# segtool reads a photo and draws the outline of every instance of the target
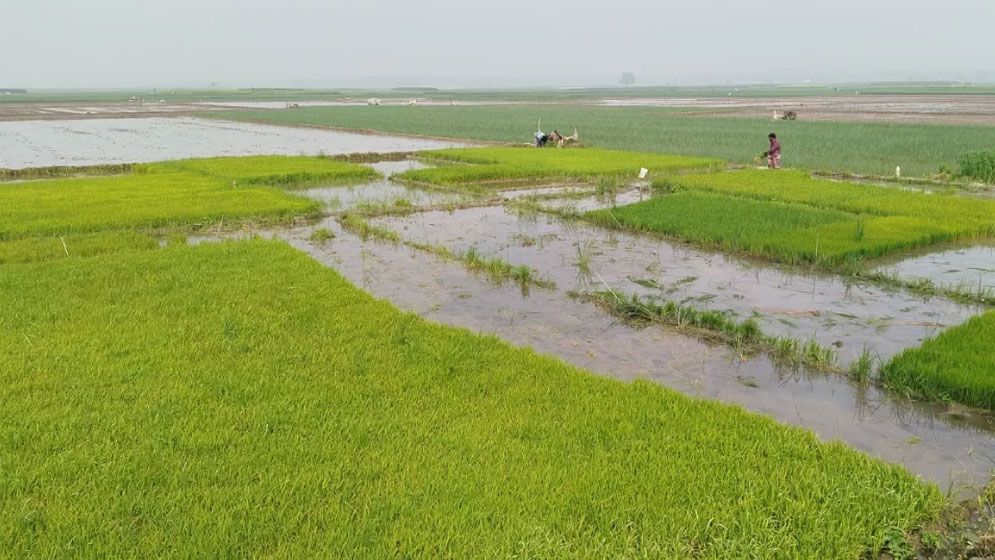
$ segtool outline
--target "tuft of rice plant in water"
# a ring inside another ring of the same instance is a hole
[[[335,238],[335,234],[327,228],[316,228],[311,234],[308,238],[312,243],[319,244],[324,244],[331,240]]]
[[[751,351],[761,351],[771,356],[779,366],[794,368],[803,366],[826,371],[836,371],[836,352],[822,346],[814,339],[804,343],[797,340],[766,335],[755,318],[739,321],[731,313],[714,310],[704,310],[682,305],[673,301],[654,301],[641,298],[636,293],[626,298],[612,291],[601,291],[588,294],[577,294],[579,298],[593,301],[615,315],[631,321],[647,323],[657,323],[686,328],[697,329],[734,347]]]
[[[343,215],[338,219],[343,228],[358,234],[364,240],[374,238],[397,243],[401,242],[401,238],[399,234],[389,229],[383,227],[370,224],[369,221],[360,215],[353,213]]]
[[[523,294],[527,294],[529,287],[534,286],[546,289],[555,288],[555,283],[550,280],[538,277],[534,269],[526,265],[513,265],[499,258],[488,258],[481,255],[474,245],[458,258],[471,270],[479,271],[485,273],[495,282],[499,284],[509,280],[516,282],[522,290]]]
[[[593,249],[593,242],[587,239],[584,243],[578,242],[575,246],[577,254],[577,258],[575,264],[581,273],[587,275],[591,274],[591,264]]]
[[[874,359],[869,349],[865,346],[858,359],[851,364],[848,370],[848,376],[851,380],[863,383],[868,381],[872,376],[874,364]]]

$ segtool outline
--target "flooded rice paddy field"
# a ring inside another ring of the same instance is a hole
[[[995,243],[988,242],[980,245],[960,246],[945,248],[933,248],[927,251],[920,251],[915,255],[892,259],[878,268],[879,271],[910,279],[923,279],[928,280],[939,286],[959,288],[968,291],[995,292]]]
[[[383,178],[367,183],[355,185],[347,185],[315,186],[295,193],[323,203],[330,211],[342,211],[364,205],[409,206],[417,206],[421,207],[462,203],[470,200],[467,196],[456,192],[422,189],[405,186],[389,180],[391,174],[427,167],[416,160],[388,161],[369,164],[382,174]]]
[[[313,187],[296,193],[325,203],[329,217],[312,225],[276,230],[222,234],[222,238],[259,234],[284,239],[368,291],[431,320],[491,334],[621,380],[650,379],[688,394],[733,403],[815,431],[824,439],[839,439],[943,485],[976,487],[987,482],[995,462],[995,418],[939,404],[913,402],[868,385],[850,383],[844,376],[781,370],[764,356],[744,356],[729,347],[709,344],[687,334],[655,325],[641,330],[622,323],[603,310],[569,294],[606,289],[678,301],[693,307],[732,311],[742,318],[756,317],[770,334],[814,340],[837,349],[844,363],[868,349],[882,360],[979,311],[938,297],[929,300],[868,285],[847,284],[835,277],[772,267],[652,237],[613,231],[546,213],[520,214],[495,201],[481,202],[459,193],[417,188],[383,179],[360,185]],[[0,168],[121,163],[225,155],[388,152],[404,152],[460,145],[453,142],[181,118],[162,118],[0,122]],[[423,212],[373,219],[373,223],[396,231],[406,240],[439,245],[456,252],[470,250],[534,268],[540,276],[556,281],[556,289],[533,289],[526,294],[514,283],[498,285],[454,261],[398,244],[362,238],[339,227],[336,214],[365,204],[425,207]],[[506,201],[538,194],[549,209],[581,211],[604,207],[604,198],[584,195],[590,186],[557,185],[501,192]],[[887,265],[904,275],[915,276],[931,266],[949,271],[952,258],[966,270],[992,262],[990,249],[964,250],[965,257],[929,255]],[[415,160],[372,164],[386,176],[423,165]],[[651,195],[647,189],[633,188],[617,194],[615,204],[635,202]],[[312,232],[325,227],[336,235],[327,242],[310,241]],[[431,210],[427,207],[468,203],[478,205],[450,211]],[[194,243],[219,239],[207,236],[189,240]],[[577,264],[582,258],[589,262],[586,273]]]
[[[514,265],[529,265],[542,277],[555,281],[559,290],[583,292],[610,289],[620,294],[639,294],[705,309],[731,311],[740,319],[756,318],[766,333],[806,341],[811,339],[838,351],[841,364],[846,366],[866,351],[883,361],[947,327],[959,324],[981,311],[977,307],[961,305],[942,298],[923,299],[900,291],[890,291],[872,285],[847,283],[835,276],[805,273],[753,263],[718,253],[703,251],[648,236],[615,231],[546,214],[523,215],[501,205],[378,218],[373,223],[400,233],[407,240],[447,247],[460,254],[473,248],[484,257],[498,257]],[[585,261],[589,273],[581,272],[580,261]]]
[[[531,347],[597,373],[624,380],[647,379],[694,396],[737,404],[787,423],[810,428],[826,440],[838,439],[870,454],[895,463],[941,485],[968,492],[987,482],[995,459],[995,423],[990,417],[935,404],[915,402],[893,396],[875,387],[850,383],[843,376],[781,370],[764,356],[744,357],[729,347],[711,345],[688,335],[655,326],[639,329],[621,323],[597,307],[569,297],[563,289],[533,289],[526,295],[512,282],[499,285],[453,261],[444,261],[426,252],[379,240],[365,240],[341,228],[334,216],[311,226],[258,233],[285,240],[343,275],[353,283],[399,307],[435,321],[501,337],[514,344]],[[309,241],[312,231],[325,227],[336,235],[328,242]],[[190,239],[194,243],[218,240],[214,236]],[[253,235],[245,232],[224,237]]]
[[[0,168],[16,169],[33,167],[93,165],[148,162],[196,157],[266,155],[298,155],[403,152],[464,146],[461,142],[378,135],[372,135],[306,128],[296,128],[180,117],[174,118],[138,118],[26,121],[0,122]]]
[[[988,482],[995,463],[995,418],[954,406],[911,401],[869,384],[852,383],[841,375],[781,369],[765,356],[745,356],[730,347],[712,344],[676,330],[658,326],[637,328],[624,324],[596,306],[570,296],[572,291],[614,290],[679,301],[694,307],[734,311],[743,318],[756,317],[768,332],[788,337],[810,337],[839,350],[841,362],[854,359],[866,348],[882,360],[981,310],[939,298],[922,298],[869,285],[849,285],[835,277],[763,265],[650,237],[608,230],[546,213],[521,214],[498,203],[444,211],[427,209],[404,216],[379,217],[370,221],[399,233],[404,240],[446,247],[457,253],[474,248],[479,254],[533,267],[541,277],[554,280],[557,288],[523,291],[511,281],[501,286],[460,264],[404,245],[360,237],[340,227],[335,214],[363,202],[386,204],[399,198],[417,206],[436,204],[445,194],[383,180],[368,185],[317,188],[329,199],[337,188],[341,193],[328,209],[331,216],[309,226],[261,232],[289,242],[376,296],[432,320],[489,334],[621,380],[649,379],[691,395],[732,403],[814,431],[825,439],[838,439],[947,487],[968,492]],[[536,194],[549,198],[541,203],[556,208],[591,209],[605,206],[604,197],[579,197],[591,187],[561,185],[501,192],[508,200]],[[385,175],[422,165],[416,161],[372,164]],[[648,190],[636,188],[617,194],[617,205],[649,196]],[[327,242],[310,241],[311,233],[323,227],[336,235]],[[582,254],[589,255],[589,273],[581,273],[577,263]],[[191,239],[191,243],[217,240],[217,236]]]

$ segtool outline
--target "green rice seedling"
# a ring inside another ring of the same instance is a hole
[[[135,169],[134,164],[104,164],[91,166],[56,166],[36,168],[8,169],[0,168],[0,181],[19,181],[45,179],[87,176],[116,175],[130,173]]]
[[[316,228],[310,235],[308,239],[313,243],[318,244],[324,244],[335,238],[335,234],[328,228]]]
[[[860,272],[862,260],[906,249],[954,239],[995,235],[995,202],[969,200],[959,197],[922,194],[881,187],[813,179],[804,174],[788,171],[775,173],[745,170],[725,173],[679,175],[668,179],[667,186],[676,185],[681,191],[618,208],[589,212],[586,217],[602,225],[660,233],[733,252],[742,252],[787,264],[815,264],[838,271],[846,270]]]
[[[470,270],[484,272],[495,282],[500,284],[510,279],[516,282],[525,294],[531,285],[546,289],[555,288],[555,283],[549,280],[539,278],[533,269],[525,265],[513,265],[499,258],[488,258],[481,255],[473,245],[459,258]]]
[[[972,406],[995,410],[995,343],[995,310],[972,318],[962,325],[948,329],[937,336],[927,340],[919,347],[906,350],[881,367],[880,374],[883,381],[890,386],[931,400],[950,399]]]
[[[634,543],[649,556],[850,558],[872,555],[889,541],[892,528],[910,532],[936,521],[945,502],[941,492],[898,467],[738,407],[688,397],[647,381],[622,383],[486,336],[421,320],[365,293],[333,271],[280,242],[253,240],[0,267],[0,352],[4,407],[0,407],[1,445],[0,546],[11,557],[137,557],[154,550],[159,557],[226,556],[336,557],[349,550],[357,557],[620,557],[633,554]]]
[[[583,242],[577,242],[575,246],[577,253],[577,258],[574,264],[576,265],[580,273],[588,276],[591,272],[591,262],[594,250],[594,240],[588,239]]]
[[[405,107],[312,107],[296,111],[274,110],[241,110],[224,113],[224,117],[281,124],[329,125],[348,128],[505,142],[524,142],[531,138],[536,126],[536,115],[541,113],[544,123],[563,123],[561,130],[578,128],[585,145],[600,148],[711,157],[749,165],[761,150],[772,125],[769,118],[722,117],[680,114],[690,109],[517,104],[508,106],[450,107],[419,107],[415,110]],[[928,176],[942,164],[955,164],[965,152],[995,146],[995,126],[834,122],[801,120],[793,123],[775,125],[785,147],[785,157],[790,165],[808,169],[842,171],[879,175],[893,175],[896,166],[901,166],[905,176]],[[602,91],[585,95],[617,96],[617,92]],[[212,111],[210,116],[214,118],[220,113]]]
[[[371,224],[365,217],[355,213],[348,213],[341,216],[338,220],[343,228],[360,236],[364,241],[372,238],[387,241],[394,243],[400,243],[402,240],[399,234],[387,228]]]
[[[323,157],[297,156],[250,156],[246,157],[220,157],[172,161],[140,166],[142,173],[162,173],[179,172],[216,178],[224,180],[235,186],[256,186],[261,185],[285,188],[295,188],[310,185],[319,182],[327,184],[344,184],[366,181],[379,177],[379,173],[370,167]]]
[[[619,190],[619,181],[617,177],[603,177],[598,180],[596,191],[596,197],[601,201],[608,203],[612,207],[616,206],[617,195]]]
[[[430,151],[421,153],[421,157],[437,162],[455,164],[407,171],[395,177],[403,180],[455,187],[472,187],[476,189],[506,186],[511,183],[537,184],[551,181],[602,180],[606,188],[610,180],[626,177],[634,180],[643,166],[660,173],[688,170],[706,170],[721,167],[720,160],[642,153],[591,149],[577,150],[543,150],[524,148],[473,148]]]
[[[872,376],[874,365],[874,359],[869,349],[865,347],[856,361],[851,364],[848,371],[848,375],[852,380],[860,382],[867,382]]]
[[[85,257],[121,251],[146,250],[158,247],[158,240],[148,235],[136,232],[118,231],[40,238],[28,238],[9,241],[0,241],[0,265],[6,264],[58,260],[73,257]]]
[[[30,237],[88,233],[112,229],[149,229],[176,226],[196,226],[224,220],[231,221],[288,221],[300,216],[314,216],[320,209],[318,203],[289,195],[279,190],[266,187],[231,187],[225,179],[178,172],[174,173],[139,173],[102,177],[89,177],[58,179],[10,184],[0,188],[0,240]]]
[[[739,321],[731,313],[714,310],[704,310],[671,301],[658,301],[642,298],[635,294],[625,297],[610,290],[588,294],[576,294],[575,297],[592,301],[615,315],[636,323],[658,323],[692,330],[706,339],[717,339],[736,348],[752,352],[763,352],[771,356],[775,362],[784,367],[796,368],[804,366],[825,371],[837,371],[835,352],[820,345],[814,340],[803,344],[796,340],[766,335],[755,318]]]

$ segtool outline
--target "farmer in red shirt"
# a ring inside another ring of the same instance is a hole
[[[781,146],[776,134],[772,132],[768,137],[770,142],[770,146],[768,151],[764,153],[764,156],[768,158],[768,167],[771,169],[779,169],[781,166],[780,160],[781,154]]]

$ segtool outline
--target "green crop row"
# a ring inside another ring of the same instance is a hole
[[[159,241],[147,235],[136,232],[124,231],[112,231],[88,234],[57,237],[28,238],[9,241],[0,241],[0,265],[14,263],[36,262],[62,259],[72,257],[91,256],[126,250],[143,250],[158,247]]]
[[[303,182],[324,181],[338,182],[364,180],[376,174],[371,168],[325,158],[264,156],[260,157],[200,159],[140,165],[131,173],[110,176],[66,178],[0,185],[0,240],[126,228],[146,228],[209,223],[224,220],[258,219],[281,220],[317,212],[320,206],[315,202],[293,196],[270,186],[293,187]]]
[[[0,387],[0,550],[14,558],[155,557],[534,558],[852,558],[876,556],[892,536],[935,521],[945,501],[936,487],[837,442],[823,443],[814,434],[735,407],[687,397],[650,382],[624,383],[595,375],[489,337],[424,321],[369,296],[331,270],[281,243],[256,240],[0,266]]]
[[[307,107],[296,110],[257,110],[212,112],[206,116],[280,124],[301,124],[503,142],[529,142],[540,118],[544,129],[557,128],[568,135],[576,128],[584,145],[599,148],[722,158],[728,161],[750,164],[767,148],[767,134],[775,131],[782,140],[784,164],[793,167],[892,176],[899,165],[905,177],[934,175],[943,166],[953,168],[965,152],[995,147],[995,127],[987,126],[814,121],[805,119],[791,122],[773,122],[768,118],[721,117],[679,114],[693,109],[550,105],[505,105],[501,106],[331,107]]]
[[[980,234],[995,234],[995,201],[985,201],[954,195],[932,194],[897,188],[815,178],[801,170],[783,170],[773,173],[766,170],[746,169],[740,171],[724,173],[694,174],[662,178],[655,183],[656,187],[665,189],[671,186],[693,190],[701,190],[743,197],[802,204],[854,213],[887,216],[901,216],[935,220],[975,230]]]
[[[995,202],[812,178],[803,172],[744,170],[733,172],[668,176],[653,183],[657,190],[669,193],[646,201],[617,208],[592,212],[586,216],[605,225],[663,233],[690,241],[748,253],[786,263],[816,263],[827,266],[854,265],[862,260],[909,248],[928,245],[947,240],[995,235]]]
[[[964,324],[946,330],[937,337],[928,340],[920,347],[907,350],[894,358],[880,370],[882,379],[893,388],[908,391],[917,396],[935,400],[953,400],[970,405],[995,409],[995,311],[974,317]]]
[[[714,159],[594,149],[546,149],[502,147],[494,148],[453,149],[421,152],[422,157],[444,165],[437,167],[408,171],[396,177],[405,180],[451,186],[480,186],[489,183],[503,184],[519,181],[532,183],[557,180],[586,180],[594,178],[615,176],[635,179],[643,167],[654,173],[666,173],[681,170],[705,170],[720,167],[723,162]]]
[[[223,157],[183,160],[144,165],[142,171],[146,173],[157,173],[178,171],[213,177],[232,182],[238,185],[257,185],[278,186],[283,188],[301,186],[320,181],[339,182],[356,182],[376,178],[379,174],[371,168],[325,157],[287,156],[251,156],[247,157]]]

